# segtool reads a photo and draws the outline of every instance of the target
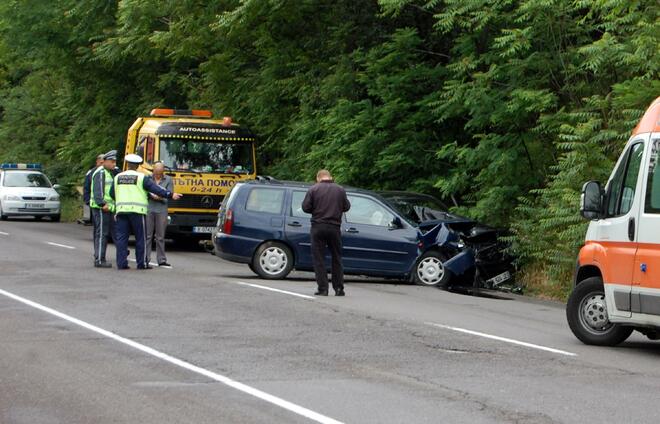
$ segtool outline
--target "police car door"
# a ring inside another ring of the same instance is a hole
[[[313,264],[312,260],[310,235],[311,225],[311,214],[304,213],[301,205],[306,194],[306,190],[291,190],[291,198],[290,207],[286,212],[285,237],[293,248],[297,267],[312,268]]]
[[[364,195],[348,194],[351,207],[344,217],[345,221],[342,226],[343,258],[344,267],[348,270],[361,271],[367,271],[371,274],[390,275],[400,275],[408,272],[416,258],[417,252],[417,230],[403,222],[397,227],[392,226],[395,215],[390,209],[372,197]]]

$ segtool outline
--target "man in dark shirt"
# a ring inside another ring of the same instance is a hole
[[[345,190],[340,186],[335,184],[329,171],[320,169],[317,174],[317,183],[308,190],[302,204],[303,211],[312,214],[311,223],[311,245],[314,267],[318,289],[315,295],[328,296],[328,281],[324,258],[326,246],[330,249],[332,260],[332,283],[336,296],[344,296],[342,256],[341,227],[342,214],[351,208]]]

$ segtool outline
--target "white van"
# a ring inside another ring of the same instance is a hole
[[[650,106],[632,133],[604,189],[595,181],[586,182],[582,188],[581,207],[582,216],[591,220],[584,244],[579,253],[572,294],[569,298],[566,312],[569,325],[576,337],[586,344],[603,345],[615,345],[622,342],[636,329],[651,339],[660,339],[660,96]]]

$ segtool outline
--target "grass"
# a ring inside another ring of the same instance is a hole
[[[61,197],[61,220],[64,222],[75,222],[82,217],[83,211],[83,203],[79,196],[67,196],[65,197]]]
[[[560,301],[565,302],[570,294],[572,287],[572,274],[562,275],[559,281],[550,277],[549,272],[538,265],[529,265],[521,270],[519,278],[524,284],[524,293],[525,295],[542,299]]]

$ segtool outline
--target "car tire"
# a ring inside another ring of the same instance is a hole
[[[41,221],[43,218],[43,216],[35,216],[32,218],[36,221]]]
[[[416,285],[438,287],[446,287],[449,283],[451,279],[451,272],[445,268],[443,264],[447,259],[443,253],[438,251],[432,250],[433,251],[428,251],[421,256],[416,263],[413,272],[413,280]]]
[[[0,202],[0,220],[5,221],[8,219],[8,216],[2,213],[2,205]]]
[[[50,216],[51,222],[60,222],[61,220],[61,215],[59,214],[55,215]]]
[[[613,323],[608,320],[603,281],[600,277],[591,277],[578,284],[569,297],[566,309],[566,313],[569,326],[574,335],[582,342],[589,345],[612,346],[619,344],[629,337],[634,328]]]
[[[251,265],[252,270],[263,279],[284,279],[290,273],[293,268],[294,262],[294,258],[290,249],[284,244],[276,242],[266,242],[259,246],[255,252]]]

